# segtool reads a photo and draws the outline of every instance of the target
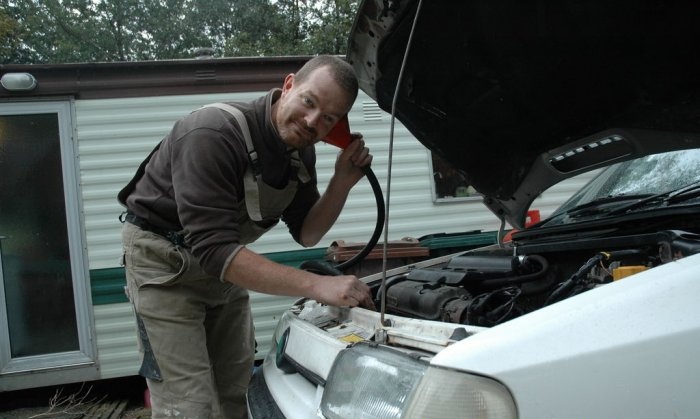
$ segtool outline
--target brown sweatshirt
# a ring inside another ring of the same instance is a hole
[[[236,222],[238,216],[236,203],[245,199],[243,177],[249,161],[244,138],[234,117],[226,112],[216,108],[204,108],[195,111],[176,122],[146,166],[144,174],[126,200],[126,206],[132,212],[157,227],[170,230],[184,230],[187,243],[205,271],[216,278],[220,277],[229,257],[242,245]],[[279,188],[286,186],[290,175],[290,152],[282,141],[271,121],[271,105],[279,98],[280,90],[276,89],[250,103],[230,103],[244,112],[259,160],[264,181],[270,185]],[[303,221],[309,210],[319,198],[315,167],[315,149],[310,147],[298,152],[311,177],[309,182],[301,184],[294,199],[281,216],[293,238],[298,242]]]

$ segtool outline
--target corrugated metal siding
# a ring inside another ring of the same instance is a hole
[[[102,379],[137,375],[140,365],[137,343],[136,324],[132,308],[128,302],[119,304],[99,305],[94,307],[95,324],[100,375]]]

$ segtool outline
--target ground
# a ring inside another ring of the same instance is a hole
[[[146,387],[144,379],[140,377],[127,377],[123,378],[86,383],[46,387],[0,393],[0,419],[145,419],[150,418],[150,409],[146,408],[144,397]]]
[[[0,419],[14,419],[18,418],[23,419],[58,419],[97,418],[104,417],[99,414],[88,416],[91,413],[83,414],[81,410],[74,413],[67,413],[60,411],[51,411],[44,407],[30,407],[28,408],[22,408],[14,409],[0,413]],[[105,416],[105,418],[114,419],[147,419],[151,418],[151,414],[150,409],[146,409],[141,407],[130,407],[123,411],[114,411],[111,416]]]

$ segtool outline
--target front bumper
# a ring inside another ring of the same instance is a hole
[[[280,410],[270,392],[264,377],[263,369],[260,366],[254,369],[247,395],[248,413],[249,418],[256,419],[286,419]]]
[[[256,368],[248,391],[248,401],[249,418],[254,419],[319,419],[318,410],[323,388],[312,383],[305,378],[301,374],[295,373],[288,374],[276,367],[275,362],[274,352],[270,352],[260,367]]]

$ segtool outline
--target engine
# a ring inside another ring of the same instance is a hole
[[[378,306],[385,292],[386,312],[408,317],[482,326],[492,326],[597,287],[686,256],[700,252],[700,235],[679,230],[668,230],[655,233],[612,237],[536,242],[505,248],[494,247],[462,253],[439,266],[412,270],[408,273],[387,278],[384,286],[376,285],[374,289]]]

